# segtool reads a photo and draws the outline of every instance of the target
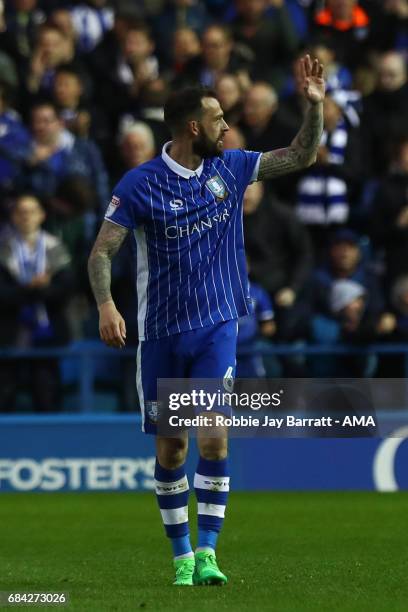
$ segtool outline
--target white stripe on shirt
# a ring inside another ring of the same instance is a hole
[[[157,274],[157,300],[155,321],[156,325],[156,336],[158,336],[158,315],[160,300],[160,285],[159,281],[160,277],[160,262],[159,258],[158,245],[156,225],[154,217],[154,213],[152,193],[150,182],[148,177],[146,177],[150,193],[150,199],[152,215],[152,219],[154,228],[155,238],[155,250],[157,258],[158,269]]]
[[[245,292],[243,287],[237,259],[237,251],[234,247],[235,262],[238,276],[241,288],[243,299],[246,306],[247,304],[247,296]],[[224,166],[229,173],[234,179],[234,186],[237,209],[239,205],[239,200],[237,191],[236,186],[236,178],[234,175],[226,165],[222,158],[220,158]],[[234,220],[234,228],[235,240],[236,238],[236,221],[238,210],[236,216]],[[241,207],[241,216],[243,213]],[[241,227],[243,225],[241,222]],[[243,245],[244,247],[244,240]],[[227,185],[228,187],[228,182]]]
[[[170,261],[169,252],[168,239],[165,231],[166,243],[167,259],[168,265],[167,269],[168,285],[168,295],[166,299],[166,325],[167,335],[170,335],[168,327],[169,320],[168,305],[168,300],[171,293],[170,270]],[[158,186],[160,190],[162,205],[164,217],[164,224],[166,228],[166,213],[164,203],[162,187],[157,178],[157,174],[155,174],[155,179]]]
[[[211,315],[211,309],[206,285],[205,276],[204,274],[203,279],[204,288],[208,307],[209,316],[213,324],[215,323]],[[199,271],[200,270],[202,259],[202,255],[200,243],[201,239],[201,232],[199,232],[198,245],[200,257]],[[194,205],[196,203],[194,197],[194,191],[191,183],[189,182],[191,192]],[[197,218],[198,226],[200,226],[200,219],[196,205],[195,210]],[[207,257],[207,261],[209,261],[208,256]],[[208,210],[206,206],[207,214]],[[207,237],[209,237],[207,231]],[[201,189],[201,185],[199,182],[200,187]],[[210,249],[210,242],[209,247]],[[199,277],[200,279],[200,274]]]

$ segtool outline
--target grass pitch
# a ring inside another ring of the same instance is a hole
[[[173,575],[169,544],[165,537],[154,495],[142,493],[24,494],[1,494],[0,499],[0,590],[20,592],[69,592],[70,604],[62,609],[89,612],[155,610],[194,612],[218,610],[274,610],[281,612],[323,611],[380,612],[407,611],[408,605],[408,494],[351,493],[232,493],[226,521],[219,543],[218,558],[221,568],[230,578],[228,586],[178,588],[171,586]],[[195,517],[195,503],[191,499],[190,517]]]

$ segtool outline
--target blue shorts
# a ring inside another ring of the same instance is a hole
[[[166,378],[223,379],[226,375],[231,379],[235,378],[237,334],[238,330],[237,320],[230,320],[215,325],[184,332],[155,340],[146,340],[139,343],[137,355],[137,388],[142,416],[142,429],[145,433],[156,434],[157,400],[157,379]]]

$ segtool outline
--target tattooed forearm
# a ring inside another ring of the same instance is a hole
[[[112,299],[110,286],[111,284],[111,262],[113,257],[117,252],[122,244],[128,232],[126,228],[119,226],[108,221],[104,221],[99,232],[88,261],[88,271],[90,282],[94,296],[98,306]]]
[[[299,132],[293,141],[292,146],[297,146],[301,152],[303,152],[306,160],[313,159],[314,162],[323,131],[323,105],[322,103],[310,106],[307,112],[302,126]]]
[[[317,152],[323,129],[323,114],[322,103],[310,106],[307,112],[302,126],[299,132],[289,147],[268,152],[262,154],[260,164],[257,180],[261,181],[286,174],[307,167],[315,162]]]
[[[290,147],[279,149],[262,154],[259,169],[257,180],[261,181],[283,175],[297,170],[303,167],[301,159],[301,155],[298,150],[291,146]]]

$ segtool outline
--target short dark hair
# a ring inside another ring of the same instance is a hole
[[[60,74],[69,74],[75,77],[80,81],[82,82],[82,76],[79,71],[77,67],[72,63],[63,63],[65,64],[60,64],[55,70],[55,76],[59,75]]]
[[[169,97],[164,107],[164,119],[171,132],[179,131],[183,126],[186,121],[195,115],[201,116],[202,108],[202,99],[208,97],[217,98],[215,92],[211,89],[199,86],[191,86],[173,92]]]
[[[32,117],[35,111],[36,111],[40,108],[47,107],[51,108],[55,112],[56,116],[59,116],[59,110],[57,105],[51,98],[47,97],[38,97],[32,104],[30,108],[30,116]]]
[[[33,199],[37,201],[41,209],[45,212],[46,208],[42,199],[36,193],[28,191],[17,191],[12,197],[10,201],[9,212],[12,213],[17,207],[20,201],[26,199]]]
[[[232,42],[233,40],[233,35],[231,29],[227,26],[223,24],[217,23],[213,23],[208,26],[205,29],[202,36],[204,36],[208,31],[212,30],[216,30],[220,31],[228,42]]]
[[[57,32],[60,36],[66,39],[67,37],[66,33],[58,26],[51,22],[47,21],[42,24],[41,24],[37,30],[36,35],[36,43],[44,32],[51,31]]]
[[[130,32],[138,32],[143,34],[147,37],[146,38],[153,42],[152,33],[150,28],[144,21],[138,20],[128,24],[126,35]]]

